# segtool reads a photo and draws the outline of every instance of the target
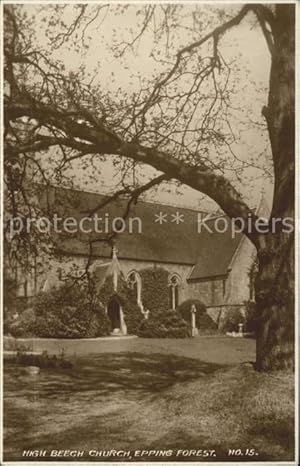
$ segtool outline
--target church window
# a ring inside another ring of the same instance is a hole
[[[225,296],[226,292],[226,279],[223,279],[222,283],[223,291],[223,298]]]
[[[142,283],[141,278],[139,273],[135,271],[131,271],[128,275],[127,277],[127,281],[128,285],[131,289],[135,290],[137,303],[139,305],[141,305],[142,302],[141,297],[142,287]]]

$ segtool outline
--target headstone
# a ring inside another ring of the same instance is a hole
[[[238,326],[238,332],[240,336],[243,336],[243,323],[239,323]]]

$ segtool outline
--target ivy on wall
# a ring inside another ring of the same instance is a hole
[[[169,273],[165,269],[158,267],[153,267],[151,268],[147,268],[139,271],[142,283],[142,301],[144,309],[150,311],[150,314],[158,314],[167,310],[170,308],[169,298],[169,294],[168,279]]]
[[[137,302],[137,291],[135,287],[128,284],[121,273],[118,277],[118,284],[116,292],[114,289],[112,276],[107,277],[101,287],[97,290],[93,280],[68,280],[61,286],[40,294],[35,297],[30,316],[26,315],[26,326],[23,320],[11,326],[8,331],[17,336],[29,335],[44,337],[69,338],[87,338],[108,335],[111,330],[110,320],[104,311],[111,298],[116,297],[123,311],[128,333],[138,335],[142,320],[145,334],[150,332],[151,336],[156,335],[156,326],[160,335],[174,337],[186,337],[186,327],[179,315],[169,312],[170,305],[169,300],[168,271],[159,267],[144,268],[140,273],[142,284],[142,301],[144,309],[150,311],[149,322],[144,322],[144,316]],[[147,329],[150,324],[151,329]]]

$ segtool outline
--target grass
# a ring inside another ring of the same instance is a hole
[[[72,356],[74,357],[87,355],[89,357],[94,354],[138,352],[148,354],[146,355],[157,353],[165,355],[168,354],[214,363],[225,365],[232,365],[242,362],[253,361],[255,358],[255,340],[246,338],[229,338],[225,336],[209,337],[211,336],[203,336],[199,338],[184,339],[180,340],[176,339],[160,339],[126,338],[119,340],[106,339],[92,340],[80,339],[82,340],[60,339],[28,339],[16,342],[19,346],[21,344],[30,347],[30,351],[42,352],[47,351],[48,354],[58,354],[63,351],[67,357]]]
[[[22,352],[28,351],[32,351],[33,347],[33,346],[31,342],[27,343],[24,343],[19,341],[13,337],[4,336],[3,343],[4,352],[5,351],[24,351]]]
[[[171,354],[131,352],[107,353],[78,357],[72,370],[64,371],[46,369],[36,376],[28,376],[21,368],[8,363],[5,368],[4,431],[4,460],[9,461],[21,461],[22,449],[68,449],[85,450],[86,456],[80,460],[107,460],[107,458],[89,458],[88,453],[90,449],[103,450],[173,450],[173,455],[162,460],[180,461],[223,460],[232,462],[243,457],[228,457],[228,449],[255,449],[257,454],[247,460],[293,461],[294,429],[293,374],[281,372],[275,375],[256,373],[250,364],[223,365]],[[204,458],[193,455],[186,457],[175,454],[180,450],[216,449],[216,457]],[[133,453],[122,460],[148,461],[153,460],[162,461],[161,457],[148,457],[136,458]]]
[[[59,356],[53,355],[49,355],[46,350],[40,354],[35,354],[19,351],[18,351],[15,357],[10,361],[14,361],[17,365],[26,367],[33,366],[37,367],[41,369],[72,369],[72,363],[65,359],[63,351]]]

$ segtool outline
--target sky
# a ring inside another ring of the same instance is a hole
[[[108,15],[104,7],[99,17],[85,30],[84,47],[80,39],[80,29],[77,38],[73,36],[67,44],[54,50],[52,57],[62,59],[68,71],[77,70],[79,66],[84,66],[87,74],[94,75],[94,83],[101,83],[106,91],[113,94],[118,87],[127,92],[136,91],[139,79],[131,77],[134,75],[146,78],[165,69],[154,61],[151,52],[153,45],[153,34],[146,32],[134,53],[127,53],[121,61],[115,58],[111,51],[111,45],[131,37],[141,20],[137,10],[141,7],[132,5],[121,13]],[[222,38],[220,50],[227,62],[235,60],[237,87],[236,102],[239,107],[233,126],[239,131],[234,150],[242,160],[248,160],[252,153],[262,152],[270,157],[270,150],[267,140],[267,136],[258,125],[254,124],[251,130],[243,131],[239,120],[249,117],[253,121],[262,123],[261,108],[266,104],[270,65],[270,57],[263,36],[254,24],[253,16],[244,20],[241,25],[233,29]],[[166,185],[147,194],[146,198],[164,203],[197,208],[201,206],[204,210],[215,209],[216,205],[199,193],[187,187],[179,188],[173,184]],[[91,177],[95,168],[91,167],[83,170],[74,164],[69,174],[76,174],[76,187],[93,192],[113,192],[120,178],[113,166],[113,162],[100,163],[100,174],[94,182]],[[272,195],[272,182],[261,179],[257,170],[249,168],[244,174],[242,183],[239,188],[252,207],[257,204],[263,187],[270,204]],[[39,45],[47,49],[48,43],[46,32],[47,21],[42,21],[45,17],[49,20],[50,11],[45,6],[25,5],[29,18],[35,16],[35,26]],[[197,8],[203,9],[203,23],[200,22],[196,38],[202,37],[212,27],[217,25],[214,8],[203,5]],[[192,40],[190,33],[181,28],[172,38],[169,60],[173,62],[175,54],[178,49]],[[182,26],[188,26],[195,11],[194,5],[185,5],[182,11],[183,19]],[[61,20],[68,24],[75,17],[76,11],[72,5],[62,13]],[[143,168],[143,174],[146,178],[156,174],[155,170],[149,167]],[[50,36],[60,30],[59,25],[54,23],[48,31]],[[223,5],[227,14],[232,12],[231,5]],[[165,50],[163,41],[160,50]],[[92,16],[92,7],[88,14]]]

